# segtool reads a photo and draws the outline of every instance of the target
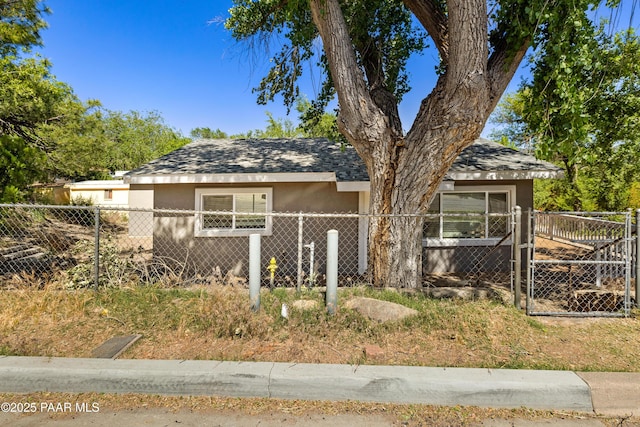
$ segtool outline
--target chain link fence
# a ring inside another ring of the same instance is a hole
[[[353,214],[275,213],[264,215],[205,211],[151,210],[110,207],[77,206],[0,205],[0,277],[4,288],[55,283],[68,288],[100,286],[125,286],[131,284],[159,284],[171,286],[184,286],[217,284],[246,286],[248,282],[249,235],[253,232],[262,233],[261,268],[264,286],[296,287],[305,286],[321,286],[325,284],[327,231],[334,229],[339,231],[339,286],[352,286],[371,283],[367,271],[367,232],[370,216]],[[512,285],[512,251],[513,213],[499,214],[434,214],[420,217],[424,224],[423,285],[427,287],[498,285],[510,289]],[[272,285],[268,268],[271,262],[277,266]]]
[[[634,217],[631,211],[619,213],[572,213],[532,212],[530,220],[530,277],[528,291],[527,311],[531,314],[546,315],[574,315],[605,316],[628,315],[635,302],[635,292],[632,288],[638,267],[637,250],[637,228],[633,223]]]

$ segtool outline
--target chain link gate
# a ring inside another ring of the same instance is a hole
[[[529,315],[609,316],[628,316],[632,306],[631,289],[636,241],[633,237],[632,211],[620,213],[595,213],[575,212],[571,213],[530,211],[528,216],[527,287],[526,309]]]

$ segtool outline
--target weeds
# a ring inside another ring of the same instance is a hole
[[[88,357],[93,349],[115,335],[140,333],[144,337],[124,355],[133,358],[159,358],[245,360],[340,363],[367,363],[470,367],[640,371],[638,334],[640,325],[637,319],[605,319],[550,323],[547,319],[533,320],[514,308],[487,301],[466,302],[447,300],[434,300],[423,296],[359,288],[342,288],[338,294],[339,309],[335,315],[329,315],[324,306],[322,293],[316,289],[300,292],[290,289],[263,290],[260,312],[251,312],[247,289],[232,286],[208,285],[192,289],[131,285],[95,290],[83,289],[64,289],[59,286],[45,285],[40,290],[20,289],[0,291],[0,355]],[[339,308],[345,300],[359,296],[376,297],[410,306],[418,311],[417,315],[398,322],[380,323],[351,310]],[[377,344],[385,354],[372,360],[364,360],[363,345]],[[296,309],[294,302],[301,299],[316,301],[314,308]],[[283,302],[290,307],[288,319],[280,316]]]

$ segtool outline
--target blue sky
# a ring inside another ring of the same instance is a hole
[[[208,1],[196,0],[48,0],[44,3],[53,11],[46,19],[50,27],[42,33],[44,46],[39,52],[53,63],[52,70],[57,79],[70,85],[82,100],[99,99],[107,109],[124,111],[135,110],[143,112],[158,111],[169,125],[187,135],[195,127],[218,128],[230,134],[266,128],[267,110],[277,118],[286,118],[286,110],[279,101],[260,107],[252,90],[268,68],[268,56],[252,51],[246,45],[237,43],[224,28],[223,23],[233,2],[229,0]],[[410,61],[409,70],[413,89],[399,106],[404,128],[409,129],[421,102],[435,84],[434,66],[436,62],[435,52],[428,52]],[[302,91],[311,99],[317,91],[320,83],[318,74],[308,79]],[[510,88],[514,91],[519,80],[516,76]],[[296,122],[295,110],[288,118]]]
[[[256,104],[256,95],[252,92],[268,69],[268,57],[249,50],[248,46],[235,42],[222,24],[210,22],[224,20],[232,4],[230,0],[209,1],[183,0],[45,0],[52,13],[45,18],[50,27],[42,33],[44,46],[39,52],[53,63],[52,70],[57,79],[70,85],[82,100],[99,99],[107,109],[125,111],[158,111],[169,125],[187,134],[195,127],[218,128],[230,134],[266,128],[267,110],[277,118],[288,118],[296,122],[296,111],[288,117],[280,101],[261,106]],[[412,60],[410,66],[413,89],[400,106],[405,129],[410,127],[421,101],[434,85],[434,53],[427,53]],[[302,91],[311,99],[319,89],[319,77],[317,73],[307,81]]]

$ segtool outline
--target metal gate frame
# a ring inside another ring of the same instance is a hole
[[[613,317],[628,316],[633,305],[638,303],[637,298],[634,304],[631,298],[632,276],[640,276],[640,241],[637,237],[637,227],[632,224],[632,210],[620,213],[602,212],[587,213],[583,212],[544,212],[529,210],[527,219],[526,268],[526,311],[528,315],[570,316],[577,317]],[[571,256],[568,252],[565,257],[550,256],[542,257],[540,252],[536,250],[536,238],[544,238],[559,244],[570,245],[580,248],[586,256]],[[605,290],[603,284],[603,271],[619,276],[605,276],[624,281],[624,289],[621,296],[618,292]],[[578,225],[556,224],[551,222],[552,216],[575,220],[575,224],[581,221],[585,224],[593,226],[593,230]],[[579,282],[577,290],[572,281],[572,269],[577,277],[577,272],[583,272],[581,277],[595,278],[594,284]],[[548,284],[545,280],[560,272],[559,277],[568,273],[568,283],[553,282]],[[599,217],[609,217],[614,215],[624,216],[624,223],[605,222]],[[542,289],[553,289],[553,294],[561,296],[556,300],[549,298],[544,301],[550,304],[540,303],[549,293],[545,294]],[[639,294],[638,289],[640,280],[636,280],[635,296]],[[640,209],[636,214],[636,222],[640,225]],[[583,274],[595,269],[595,273]],[[632,236],[636,228],[636,237]],[[616,252],[613,257],[609,252]]]

